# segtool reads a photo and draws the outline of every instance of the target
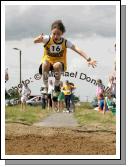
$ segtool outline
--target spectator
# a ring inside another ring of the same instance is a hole
[[[105,108],[107,106],[110,111],[112,111],[112,112],[115,116],[116,110],[116,59],[114,62],[114,68],[112,73],[109,77],[109,81],[108,85],[109,89],[109,92],[106,98],[105,99]],[[115,47],[115,53],[116,51],[116,44],[114,45]]]
[[[114,116],[116,112],[116,102],[115,98],[113,98],[111,93],[107,94],[107,96],[105,97],[104,104],[104,114],[106,110],[107,107],[108,109],[108,110],[112,112]]]
[[[97,81],[96,94],[97,98],[99,95],[104,93],[104,89],[103,84],[101,79],[98,79]]]
[[[74,91],[76,88],[74,84],[75,83],[70,83],[71,87],[71,100],[72,112],[76,111],[75,110],[74,95]]]
[[[8,69],[9,68],[6,68],[5,73],[5,83],[9,80]]]
[[[52,80],[49,81],[48,90],[48,109],[49,111],[51,107],[52,109],[52,100],[51,95],[54,88]]]
[[[58,98],[58,112],[65,110],[64,109],[64,100],[65,98],[63,90],[63,82],[60,82],[60,92]]]
[[[102,93],[98,96],[99,105],[98,103],[98,110],[99,112],[103,112],[104,106],[104,97]]]
[[[108,87],[110,88],[110,92],[111,92],[113,97],[116,98],[116,59],[114,62],[114,67],[112,73],[109,77],[109,82]],[[116,52],[116,42],[114,46],[115,48],[115,54]]]
[[[65,102],[67,111],[65,111],[70,113],[71,112],[70,109],[70,105],[71,97],[73,86],[71,85],[70,84],[68,80],[65,82],[65,86],[64,84],[63,89],[65,97]]]
[[[46,99],[47,93],[45,87],[41,87],[40,91],[42,96],[41,100],[42,98],[42,109],[45,109],[46,107],[46,103],[47,105]]]
[[[116,77],[113,73],[113,75],[109,77],[109,83],[108,84],[109,90],[113,97],[116,98]]]
[[[56,86],[55,84],[54,89],[52,92],[52,107],[55,112],[58,111],[58,97],[60,93],[60,85]]]
[[[103,96],[104,92],[103,83],[102,85],[102,81],[103,80],[99,79],[97,81],[96,94],[96,96],[98,100],[98,108],[102,107],[100,105],[101,96]]]
[[[22,83],[21,99],[21,110],[24,111],[26,110],[26,100],[27,102],[29,95],[30,97],[31,91],[30,89],[29,89],[27,84],[23,82]]]

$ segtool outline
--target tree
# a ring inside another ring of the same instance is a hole
[[[74,95],[73,94],[73,98],[74,102],[79,102],[80,100],[80,98],[78,96]]]
[[[20,97],[19,93],[17,89],[9,89],[7,93],[5,94],[8,94],[10,99],[16,98],[20,98]],[[6,96],[7,98],[7,95]]]
[[[9,99],[10,97],[10,96],[6,90],[5,91],[5,99]]]

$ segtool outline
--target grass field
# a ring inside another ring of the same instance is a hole
[[[94,110],[90,103],[81,103],[81,105],[76,107],[76,112],[75,110],[74,116],[77,120],[78,122],[81,126],[88,125],[92,125],[97,124],[105,127],[110,125],[115,125],[116,123],[115,115],[114,117],[111,112],[106,112],[106,113],[104,116],[102,113],[98,113],[100,112]],[[18,122],[26,124],[32,124],[41,120],[45,118],[53,112],[49,112],[47,109],[43,110],[42,110],[41,106],[35,106],[37,107],[31,106],[27,106],[26,112],[21,112],[21,108],[20,105],[16,105],[18,106],[10,106],[6,107],[5,118],[6,118],[6,122]]]
[[[49,115],[50,115],[51,111],[50,113],[49,111],[45,109],[45,110],[40,107],[42,106],[28,106],[26,107],[26,111],[24,112],[21,111],[21,106],[19,105],[15,105],[17,106],[7,106],[5,109],[5,118],[6,122],[17,122],[27,124],[32,124],[39,121],[43,119]]]
[[[116,123],[116,119],[114,115],[113,117],[113,114],[109,111],[106,112],[105,115],[102,113],[94,110],[90,104],[91,103],[82,103],[80,107],[76,107],[76,112],[74,114],[75,118],[77,119],[79,124],[83,126],[86,125],[97,125],[101,126],[105,128],[105,127],[114,126]]]

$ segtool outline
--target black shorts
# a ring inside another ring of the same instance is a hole
[[[54,97],[51,99],[55,102],[58,102],[58,97]]]
[[[39,69],[39,74],[42,75],[42,64],[40,64]],[[53,72],[54,71],[53,66],[50,62],[50,71]],[[62,72],[64,72],[64,63],[63,62],[59,62],[62,64]]]

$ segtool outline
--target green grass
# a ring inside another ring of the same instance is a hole
[[[80,105],[81,103],[80,108],[81,109],[93,109],[93,106],[88,102],[81,102]]]
[[[91,104],[86,102],[87,103],[81,103],[81,105],[80,106],[76,106],[76,109],[74,115],[78,122],[81,126],[88,125],[97,125],[97,124],[102,126],[103,127],[108,127],[112,125],[112,126],[116,124],[115,116],[110,112],[107,112],[104,116],[103,114],[98,112],[98,111],[93,110]],[[26,110],[25,112],[21,112],[21,106],[19,105],[15,106],[9,106],[5,108],[5,114],[6,122],[18,122],[27,124],[31,124],[30,125],[41,120],[45,118],[53,112],[50,112],[46,110],[48,109],[42,110],[41,106],[35,106],[37,107],[31,106],[27,106]]]
[[[26,111],[24,112],[21,111],[21,106],[19,105],[15,105],[17,106],[7,106],[5,109],[5,118],[6,122],[18,122],[28,124],[32,124],[41,120],[49,115],[50,115],[51,112],[49,112],[45,109],[44,111],[41,107],[42,106],[26,106]]]
[[[92,109],[91,105],[87,103],[82,103],[81,106],[76,107],[76,113],[75,111],[74,115],[80,125],[84,126],[85,125],[92,125],[96,124],[100,125],[104,127],[114,125],[116,124],[116,120],[114,115],[113,117],[113,114],[110,112],[106,112],[104,116],[104,114],[94,110],[95,109]]]

